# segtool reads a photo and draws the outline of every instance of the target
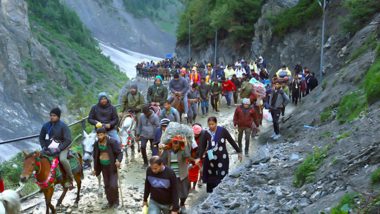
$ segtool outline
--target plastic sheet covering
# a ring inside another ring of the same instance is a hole
[[[185,149],[189,149],[189,151],[197,145],[195,140],[193,131],[191,127],[187,125],[178,123],[176,122],[170,122],[166,130],[162,135],[161,139],[161,143],[166,144],[164,145],[171,143],[171,141],[174,137],[179,135],[186,139],[185,143]]]

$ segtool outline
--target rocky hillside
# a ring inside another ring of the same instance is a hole
[[[59,106],[63,109],[65,121],[73,121],[77,116],[87,114],[89,108],[96,100],[97,93],[104,90],[110,93],[117,100],[119,90],[124,84],[127,79],[126,75],[122,74],[110,60],[102,55],[98,45],[89,32],[83,25],[77,15],[57,0],[37,0],[17,0],[13,1],[0,1],[0,48],[2,53],[0,59],[0,73],[2,77],[0,81],[1,94],[0,99],[0,105],[2,109],[0,116],[0,139],[6,139],[38,133],[42,123],[46,118],[50,109],[55,106]],[[1,145],[0,149],[4,155],[0,160],[16,153],[19,149],[29,147],[30,143],[17,143],[10,145]]]
[[[183,9],[183,4],[181,0],[162,0],[160,1],[152,0],[83,0],[79,1],[75,0],[63,0],[74,10],[75,10],[83,22],[97,39],[107,42],[115,46],[126,49],[146,54],[164,58],[165,54],[174,52],[176,40],[174,33],[174,29],[176,28],[179,14]]]
[[[341,0],[331,2],[327,15],[326,62],[325,72],[322,83],[307,97],[302,99],[302,104],[280,123],[283,139],[275,142],[269,139],[271,132],[262,134],[256,145],[258,149],[254,157],[232,173],[224,181],[205,201],[195,208],[194,213],[342,213],[378,213],[380,197],[379,187],[380,175],[379,139],[380,101],[380,6],[374,1]],[[267,1],[262,8],[262,15],[256,24],[252,48],[255,54],[265,56],[272,66],[276,68],[283,63],[292,65],[299,62],[315,71],[318,71],[320,34],[321,15],[317,13],[309,13],[314,6],[301,1],[293,7],[286,9],[277,1]],[[281,22],[275,16],[282,17],[287,22]],[[302,19],[287,19],[291,15]],[[315,18],[309,20],[310,15]],[[272,14],[277,10],[276,16]]]

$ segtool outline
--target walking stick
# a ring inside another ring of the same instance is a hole
[[[117,169],[118,184],[119,189],[120,193],[120,198],[122,207],[124,207],[123,195],[122,192],[121,183],[119,169]]]

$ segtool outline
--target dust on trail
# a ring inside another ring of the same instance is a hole
[[[103,204],[107,203],[105,196],[99,197],[97,193],[98,187],[98,182],[95,176],[92,176],[90,170],[85,171],[82,183],[81,197],[78,208],[72,207],[76,196],[76,190],[72,190],[68,192],[63,202],[63,208],[57,211],[60,213],[102,213],[106,214],[111,213],[140,213],[142,209],[143,195],[146,170],[142,168],[143,162],[141,155],[137,153],[135,162],[126,163],[123,161],[120,173],[121,186],[124,204],[124,207],[118,210],[101,210]],[[221,105],[221,112],[217,113],[210,110],[209,116],[216,116],[218,120],[218,124],[227,128],[235,139],[237,139],[237,134],[234,130],[232,120],[235,107],[226,108],[226,103],[224,98],[222,98]],[[39,194],[22,203],[22,207],[23,213],[27,213],[40,214],[45,213],[45,206],[43,194]],[[208,195],[206,191],[205,185],[201,188],[196,187],[196,190],[191,192],[186,203],[188,209],[206,199]],[[230,145],[228,147],[230,158],[230,171],[240,165],[236,153]],[[250,148],[250,157],[255,156],[259,145],[256,138],[252,140]],[[57,186],[53,196],[53,205],[55,205],[63,189]],[[137,82],[144,93],[148,85],[147,81],[139,79]],[[262,128],[260,126],[261,133],[265,132],[269,129],[271,124],[264,120]],[[207,118],[198,117],[196,122],[201,123],[203,127],[207,127]],[[291,112],[294,108],[290,107],[287,111]],[[104,192],[102,183],[102,192]],[[148,153],[150,152],[148,148]],[[244,164],[244,156],[243,161]]]

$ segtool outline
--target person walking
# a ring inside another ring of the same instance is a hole
[[[270,105],[269,109],[271,113],[273,121],[274,134],[270,137],[274,140],[278,140],[281,137],[280,132],[279,124],[279,120],[281,113],[282,109],[289,103],[289,97],[284,92],[281,88],[281,84],[278,82],[276,82],[273,90],[269,98],[269,105]]]
[[[200,95],[198,89],[198,85],[195,83],[194,82],[191,88],[191,89],[188,94],[188,100],[190,104],[190,108],[189,113],[191,115],[190,120],[190,122],[195,121],[196,118],[198,114],[198,104],[200,99]]]
[[[298,76],[299,75],[295,75],[292,81],[291,86],[292,102],[292,103],[296,105],[298,104],[298,100],[300,99],[301,95],[301,82]]]
[[[98,98],[99,102],[91,108],[88,118],[88,122],[93,125],[97,128],[104,127],[107,131],[108,136],[112,137],[113,138],[120,144],[120,139],[117,133],[116,127],[119,121],[119,120],[116,108],[112,105],[108,97],[107,93],[103,92],[99,93]]]
[[[220,95],[222,91],[222,90],[218,82],[216,81],[215,80],[212,84],[210,91],[211,93],[211,105],[214,111],[219,112],[218,108],[219,104]]]
[[[200,158],[203,154],[207,153],[204,160],[203,169],[203,181],[207,186],[207,192],[211,193],[215,187],[219,185],[223,178],[228,174],[229,170],[229,158],[227,148],[227,142],[233,147],[238,154],[239,161],[242,161],[242,157],[241,150],[233,139],[228,131],[223,127],[217,125],[217,121],[216,117],[209,117],[207,122],[209,128],[206,134],[206,138],[205,143],[201,143],[198,151],[196,163],[199,163]]]
[[[206,84],[206,82],[205,78],[202,78],[201,81],[201,83],[199,87],[199,92],[201,101],[201,105],[202,115],[204,117],[208,115],[209,107],[209,101],[210,89],[210,85]]]
[[[117,171],[120,167],[120,163],[122,162],[122,152],[118,142],[114,139],[108,136],[105,128],[103,127],[96,130],[97,136],[97,140],[94,145],[94,151],[93,155],[94,163],[94,169],[93,174],[98,177],[102,173],[103,177],[105,192],[108,203],[103,206],[103,209],[112,208],[119,208],[119,199],[118,180]]]
[[[50,112],[50,121],[44,124],[40,132],[39,136],[39,140],[42,150],[46,153],[54,156],[59,155],[59,160],[65,171],[66,175],[67,181],[64,186],[69,189],[73,189],[73,182],[74,178],[71,169],[70,163],[67,158],[70,146],[72,142],[71,132],[68,126],[61,120],[60,121],[61,115],[61,110],[58,108],[53,108]],[[54,146],[53,142],[59,144],[58,147]]]
[[[236,88],[236,89],[233,93],[233,98],[235,106],[238,103],[239,93],[241,86],[241,82],[237,77],[235,73],[234,75],[232,75],[231,81],[233,82]]]
[[[200,176],[200,172],[202,168],[203,156],[201,154],[199,163],[195,163],[195,161],[191,161],[191,164],[189,168],[189,180],[192,185],[192,190],[195,190],[195,188],[198,182],[198,187],[202,187],[202,176]],[[195,160],[197,157],[198,149],[201,144],[205,143],[205,138],[206,130],[203,130],[201,125],[196,123],[192,127],[194,133],[194,137],[198,147],[192,148],[191,153],[191,157]]]
[[[227,106],[230,107],[231,107],[231,103],[233,95],[233,92],[236,91],[236,87],[232,81],[230,80],[228,80],[224,77],[222,77],[222,93],[225,97],[227,102]]]
[[[239,129],[238,130],[238,144],[240,149],[243,150],[242,143],[243,132],[245,135],[245,156],[248,156],[249,150],[250,139],[252,130],[252,126],[253,122],[258,128],[259,124],[259,117],[257,113],[253,107],[252,107],[249,99],[245,97],[242,101],[242,105],[238,106],[235,111],[233,119],[234,126]]]
[[[148,165],[148,161],[146,149],[147,143],[149,140],[152,152],[152,153],[156,154],[158,153],[158,149],[157,145],[154,144],[155,130],[160,126],[160,122],[158,116],[151,110],[150,109],[148,105],[143,106],[143,113],[140,117],[138,123],[136,131],[137,136],[136,137],[136,141],[142,140],[141,141],[141,151],[144,163],[143,168],[146,168]]]
[[[177,185],[178,195],[180,199],[180,213],[185,213],[186,211],[185,203],[189,193],[190,187],[188,176],[188,159],[191,159],[190,152],[188,149],[185,149],[186,143],[191,143],[186,141],[185,137],[179,136],[175,136],[171,141],[165,148],[161,156],[163,160],[165,165],[171,168],[175,172],[177,179]]]
[[[177,186],[177,177],[173,170],[169,167],[166,167],[163,162],[163,159],[158,156],[153,156],[149,162],[151,166],[147,168],[146,173],[144,192],[143,202],[143,206],[148,206],[148,214],[170,214],[177,214],[179,210],[179,200]],[[150,195],[150,200],[148,205],[148,199]]]

